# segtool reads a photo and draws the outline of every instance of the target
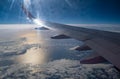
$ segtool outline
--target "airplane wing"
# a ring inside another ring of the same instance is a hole
[[[61,33],[65,35],[81,41],[82,41],[88,46],[95,51],[100,55],[109,61],[118,68],[120,69],[120,60],[119,62],[120,58],[120,33],[105,31],[98,30],[85,28],[81,27],[77,27],[63,24],[55,23],[44,21],[40,21],[40,23],[44,24],[44,26],[50,29],[55,30],[56,30]],[[23,10],[28,17],[32,20],[33,20],[36,18],[28,11],[27,10],[23,5],[22,9],[23,7]]]

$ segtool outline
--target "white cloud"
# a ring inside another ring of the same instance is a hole
[[[2,70],[7,74],[0,74],[1,75],[2,75],[2,78],[6,78],[9,77],[11,79],[17,78],[21,78],[23,77],[29,79],[34,79],[38,78],[43,79],[98,79],[96,78],[105,79],[118,79],[120,76],[120,75],[111,65],[105,64],[89,65],[81,65],[80,66],[79,61],[75,60],[61,59],[62,60],[57,60],[46,63],[42,65],[28,65],[30,64],[26,65],[19,65],[21,64],[11,66],[10,68],[8,67],[9,68],[5,71],[4,70],[4,69]]]

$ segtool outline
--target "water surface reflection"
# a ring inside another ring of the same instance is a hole
[[[26,53],[18,57],[17,59],[19,63],[24,63],[22,64],[28,63],[34,65],[38,64],[42,64],[46,61],[46,57],[47,58],[45,53],[43,52],[41,48],[35,47],[28,49]]]

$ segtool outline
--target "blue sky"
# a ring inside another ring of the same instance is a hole
[[[31,0],[31,6],[29,10],[32,12],[34,16],[37,16],[37,13],[39,13],[39,16],[41,20],[46,20],[59,23],[76,24],[89,24],[103,23],[101,24],[108,23],[120,23],[120,0],[35,0]],[[0,2],[0,23],[3,24],[9,24],[29,23],[25,15],[21,9],[21,2],[23,1],[21,0],[3,0],[1,1]],[[16,1],[13,4],[11,8],[12,1]],[[35,2],[37,1],[37,3]]]

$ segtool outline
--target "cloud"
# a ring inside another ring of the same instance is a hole
[[[24,36],[23,38],[19,38],[14,40],[4,41],[0,41],[0,60],[1,64],[0,62],[0,67],[4,67],[12,65],[16,63],[18,63],[18,61],[15,61],[17,57],[21,55],[26,53],[28,49],[30,49],[34,47],[38,47],[39,44],[25,44],[23,43],[27,40],[26,39]]]
[[[2,71],[6,73],[4,74],[5,73],[0,73],[0,75],[3,79],[8,78],[12,79],[17,78],[35,79],[39,78],[42,79],[98,79],[96,78],[105,79],[118,79],[120,76],[120,75],[112,66],[112,65],[105,64],[89,65],[80,65],[79,61],[75,60],[61,59],[62,60],[57,60],[46,63],[42,65],[29,65],[31,64],[21,65],[19,64],[11,66],[12,67],[7,67],[5,71],[4,68]]]

